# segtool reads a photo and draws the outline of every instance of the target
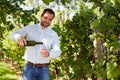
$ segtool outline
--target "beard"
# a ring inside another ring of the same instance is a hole
[[[51,24],[49,24],[45,22],[41,21],[41,26],[43,27],[47,27]]]

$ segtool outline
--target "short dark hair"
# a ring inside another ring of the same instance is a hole
[[[48,8],[46,8],[45,10],[44,8],[42,15],[40,16],[43,16],[46,12],[50,12],[48,13],[53,14],[53,19],[55,17],[55,13],[52,9]]]

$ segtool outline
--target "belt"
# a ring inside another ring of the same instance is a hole
[[[27,64],[34,67],[38,68],[42,68],[42,67],[50,65],[49,64],[49,63],[37,64],[35,64],[31,62],[27,61]]]

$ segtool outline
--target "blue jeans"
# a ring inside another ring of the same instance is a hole
[[[27,64],[25,64],[22,77],[22,80],[50,80],[49,69],[49,67],[47,66],[40,68],[36,68]]]

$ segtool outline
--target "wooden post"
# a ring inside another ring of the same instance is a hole
[[[95,62],[98,62],[99,60],[102,56],[102,52],[101,47],[102,43],[100,38],[96,38],[93,42],[94,48],[94,56]],[[103,80],[103,78],[102,77],[98,77],[97,80]],[[97,32],[97,30],[94,30],[94,34],[98,33]]]

